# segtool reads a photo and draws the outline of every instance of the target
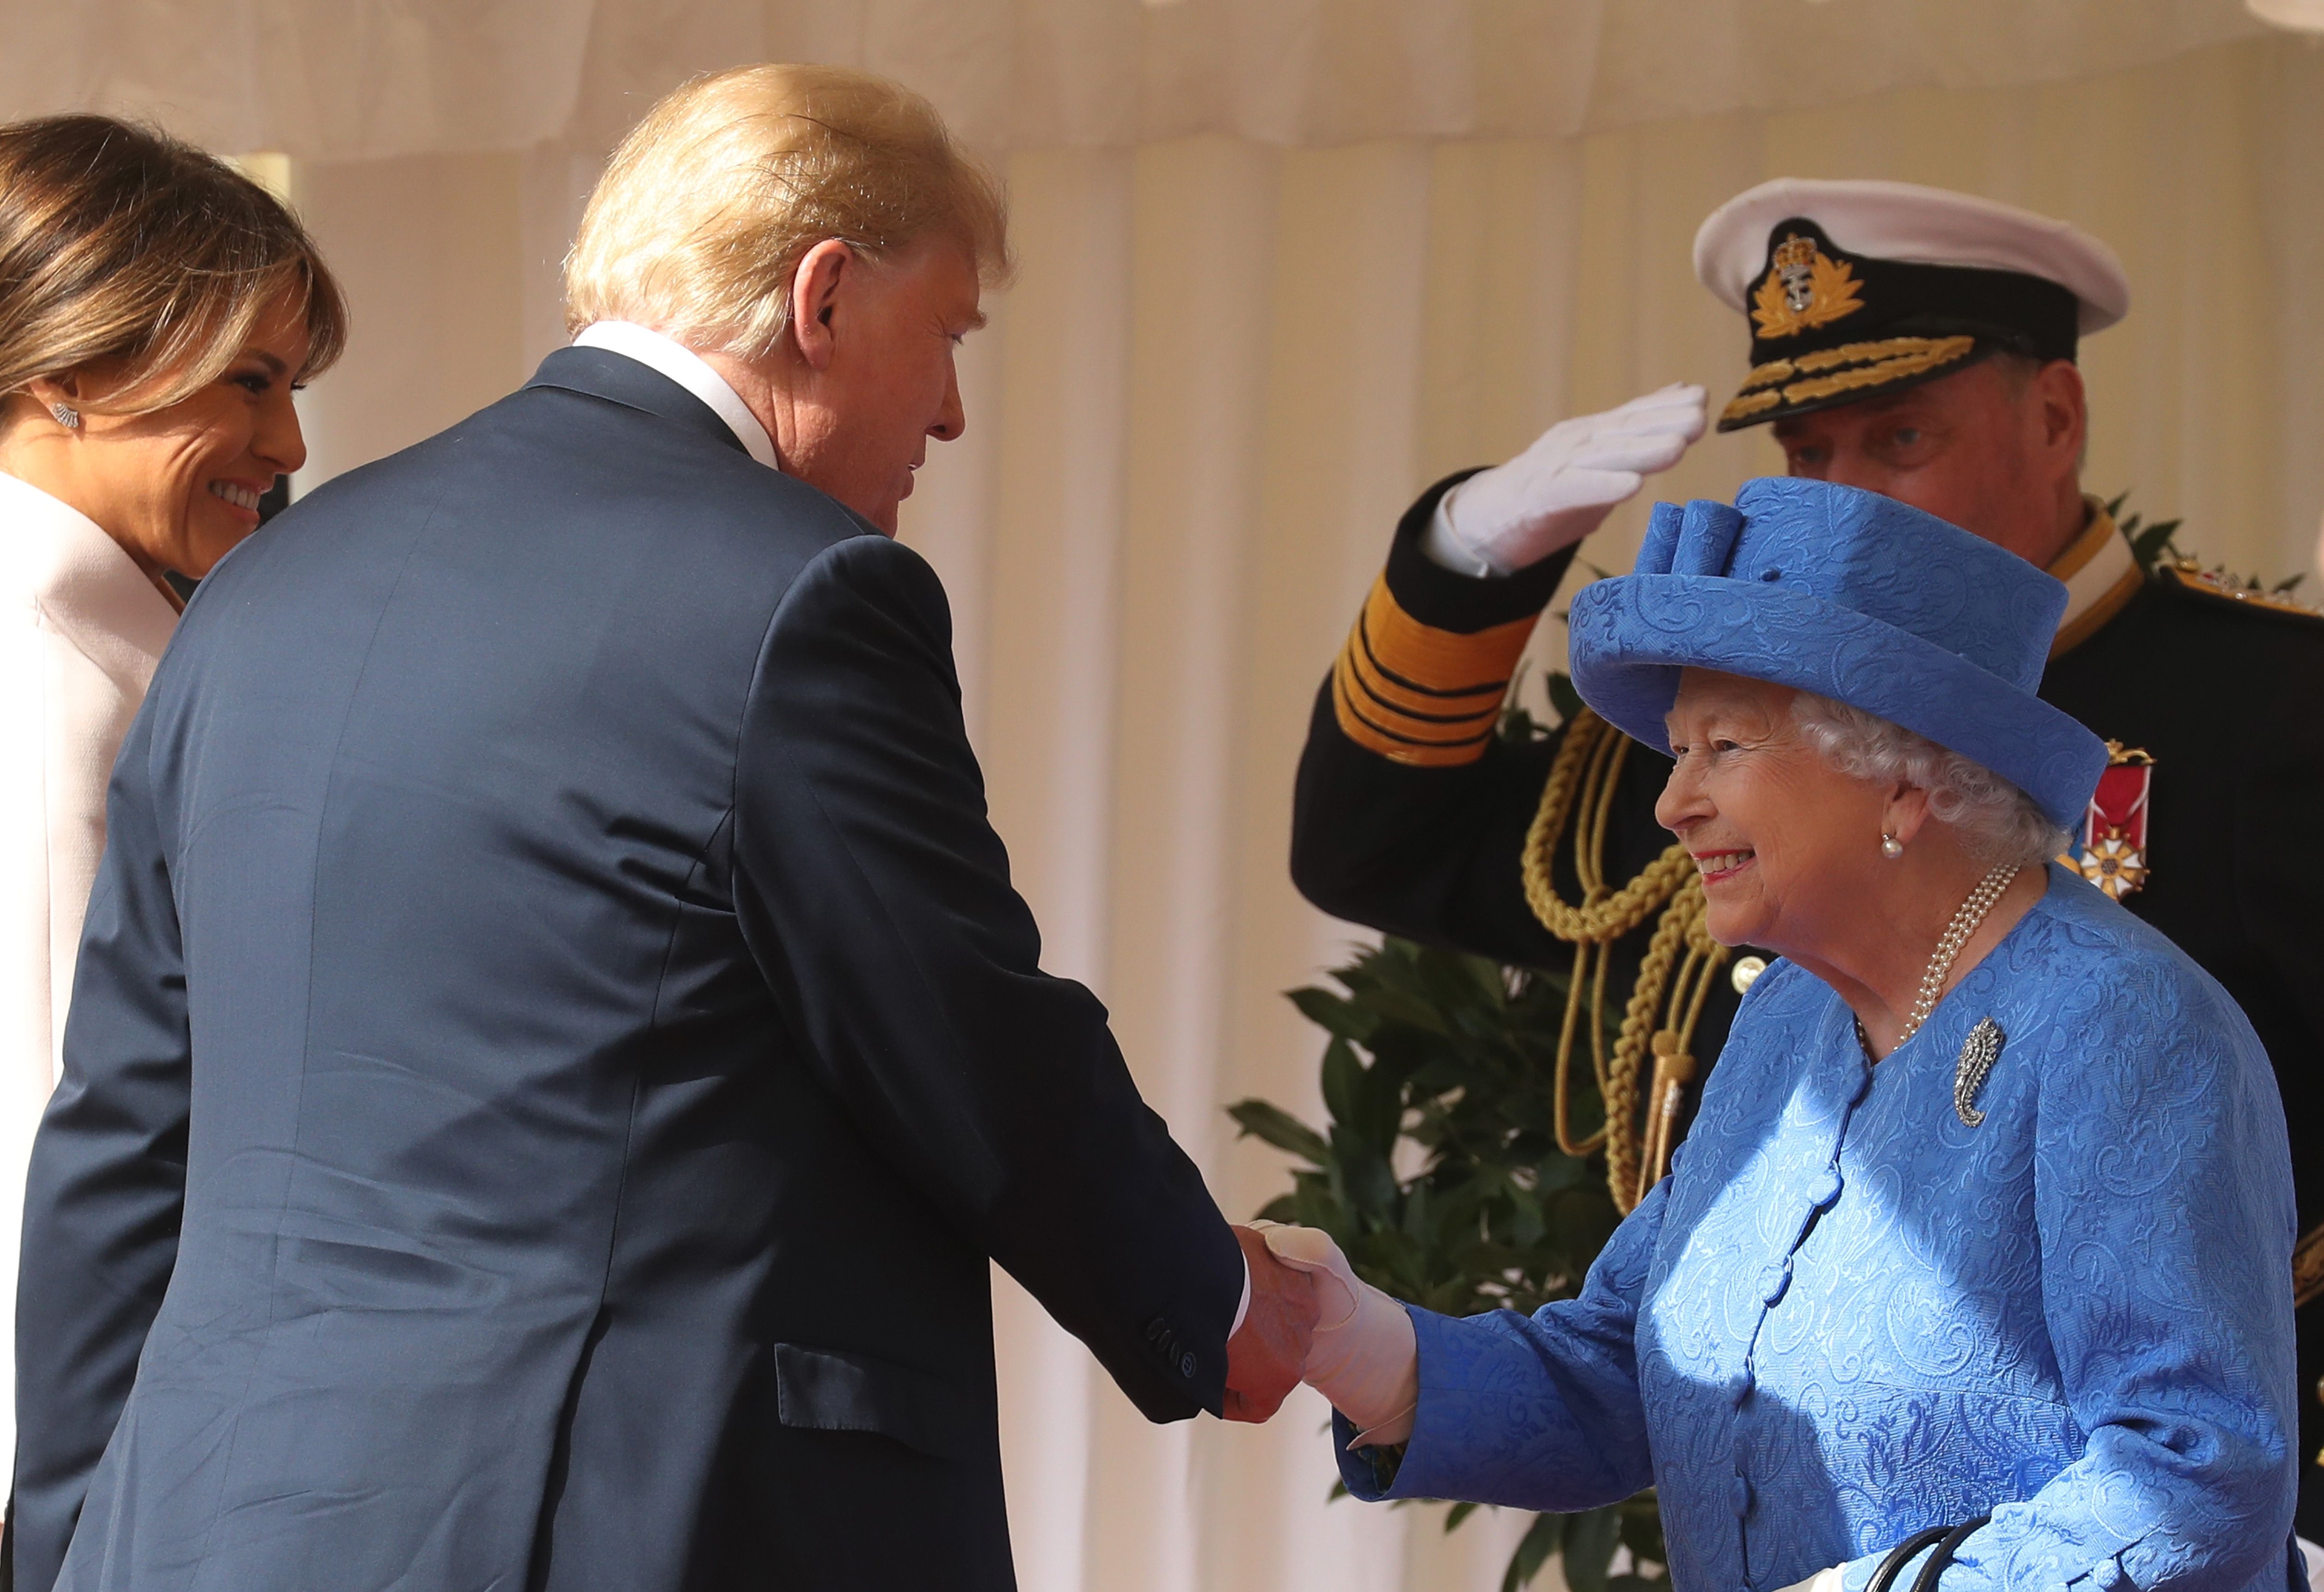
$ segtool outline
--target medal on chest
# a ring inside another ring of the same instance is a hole
[[[2078,845],[2067,859],[2085,877],[2117,902],[2140,890],[2149,875],[2148,849],[2149,796],[2154,761],[2147,752],[2108,740],[2109,766],[2104,771],[2087,810]]]

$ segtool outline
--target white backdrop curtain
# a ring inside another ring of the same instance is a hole
[[[1397,137],[1565,136],[1673,116],[1805,106],[1903,86],[2011,87],[2121,69],[2262,30],[2235,0],[9,0],[0,99],[14,116],[50,108],[166,109],[174,125],[217,146],[333,160],[529,148],[553,138],[600,143],[635,119],[632,93],[657,94],[689,72],[752,58],[846,60],[909,80],[933,97],[964,134],[991,148],[1130,144],[1219,132],[1285,145]]]
[[[2323,52],[2250,28],[2229,5],[1874,0],[1621,0],[1615,4],[1002,3],[472,5],[444,32],[428,5],[214,6],[236,21],[216,92],[189,90],[171,6],[93,4],[49,11],[65,70],[0,56],[0,117],[73,102],[155,113],[226,146],[291,148],[296,197],[349,284],[357,321],[349,359],[306,396],[314,481],[421,437],[515,385],[559,334],[555,266],[600,151],[678,72],[772,52],[868,61],[925,87],[1006,161],[1024,273],[964,357],[968,434],[930,458],[905,530],[943,573],[993,814],[1047,934],[1047,964],[1101,992],[1141,1085],[1240,1217],[1286,1186],[1282,1157],[1231,1138],[1222,1104],[1261,1094],[1319,1118],[1316,1036],[1282,998],[1358,937],[1304,905],[1285,877],[1290,785],[1313,693],[1407,501],[1439,474],[1512,453],[1551,421],[1679,378],[1728,391],[1746,366],[1743,328],[1692,281],[1687,248],[1700,218],[1738,190],[1773,174],[1902,177],[1983,193],[2076,220],[2118,248],[2135,287],[2131,318],[2085,346],[2095,413],[2088,484],[2188,521],[2185,543],[2242,569],[2308,569],[2324,494]],[[1027,1592],[1452,1592],[1496,1587],[1515,1522],[1481,1519],[1444,1538],[1434,1512],[1325,1504],[1333,1471],[1312,1398],[1267,1429],[1145,1425],[1078,1348],[1003,1282],[1002,1375],[1011,1522]],[[1655,491],[1722,497],[1777,458],[1758,431],[1705,441]],[[1627,567],[1644,509],[1634,504],[1587,551],[1604,569]],[[326,14],[364,18],[359,40],[323,23]]]

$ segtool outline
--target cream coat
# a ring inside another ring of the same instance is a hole
[[[60,501],[0,473],[0,1297],[13,1323],[23,1192],[31,1142],[54,1081],[85,907],[105,839],[105,794],[113,762],[176,623],[171,605],[98,525]],[[14,1333],[0,1330],[0,1467],[14,1451]]]

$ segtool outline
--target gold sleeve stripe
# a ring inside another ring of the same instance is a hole
[[[1382,708],[1423,723],[1452,724],[1496,715],[1506,691],[1507,679],[1471,688],[1436,689],[1383,668],[1366,616],[1360,616],[1342,653],[1365,696]]]
[[[1360,689],[1351,690],[1344,653],[1334,672],[1334,713],[1344,735],[1370,752],[1406,765],[1427,767],[1456,766],[1472,762],[1480,756],[1493,732],[1493,719],[1488,717],[1477,727],[1449,739],[1441,738],[1442,729],[1426,737],[1404,734],[1379,720],[1387,718],[1412,728],[1410,721],[1380,711],[1377,705],[1363,699]]]
[[[1452,766],[1471,762],[1481,754],[1493,734],[1511,673],[1536,621],[1532,616],[1469,634],[1427,626],[1400,609],[1383,578],[1377,581],[1334,665],[1333,682],[1334,716],[1349,738],[1380,755],[1414,766]]]

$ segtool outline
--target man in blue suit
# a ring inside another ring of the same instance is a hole
[[[1149,1419],[1267,1414],[1295,1383],[1313,1293],[1219,1216],[1194,1168],[1140,1101],[1089,992],[1038,972],[1036,926],[1010,885],[963,727],[939,582],[891,533],[926,442],[962,430],[951,351],[1006,255],[1001,198],[921,101],[879,79],[826,69],[753,68],[689,85],[631,134],[594,199],[567,273],[576,338],[521,391],[431,440],[330,485],[247,542],[199,590],[119,761],[58,1089],[33,1155],[19,1311],[18,1587],[124,1592],[1010,1587],[987,1276],[997,1259],[1084,1342]]]

